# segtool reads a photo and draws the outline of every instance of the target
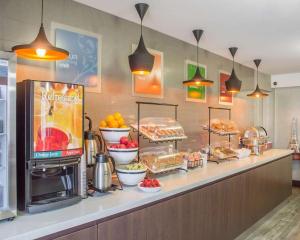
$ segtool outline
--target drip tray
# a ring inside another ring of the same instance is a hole
[[[32,214],[52,210],[70,206],[77,203],[81,201],[81,197],[76,195],[77,196],[68,197],[64,197],[52,198],[50,199],[37,201],[27,205],[26,210],[27,212]]]
[[[46,204],[53,203],[61,201],[67,200],[73,197],[74,196],[65,196],[63,197],[57,197],[48,199],[38,200],[40,201],[35,201],[30,204],[34,205],[42,205]]]

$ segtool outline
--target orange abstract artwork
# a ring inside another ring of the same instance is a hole
[[[148,75],[133,75],[133,94],[137,96],[149,97],[158,98],[162,98],[163,96],[163,54],[164,53],[153,50],[149,50],[149,52],[155,56],[154,65],[152,70],[150,74]]]
[[[225,81],[227,81],[230,76],[230,74],[225,72],[220,71],[219,82],[219,104],[226,105],[232,105],[233,103],[233,97],[232,93],[227,92],[226,88]]]

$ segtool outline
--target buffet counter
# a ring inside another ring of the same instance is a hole
[[[218,199],[227,198],[226,193],[221,193],[229,186],[233,187],[228,189],[234,189],[233,184],[238,190],[238,185],[248,181],[248,177],[252,182],[251,176],[256,174],[259,178],[256,185],[251,191],[256,187],[259,188],[260,181],[266,180],[272,175],[281,175],[274,172],[270,172],[270,176],[267,171],[274,171],[270,168],[260,172],[250,173],[254,169],[259,169],[277,162],[282,162],[280,166],[274,165],[277,171],[282,171],[282,177],[284,182],[280,182],[278,176],[275,182],[272,180],[275,188],[282,189],[283,193],[269,192],[270,198],[282,201],[291,193],[291,184],[287,183],[291,179],[289,166],[291,151],[287,150],[273,149],[265,152],[262,156],[253,156],[240,160],[225,161],[219,164],[213,163],[208,163],[207,166],[187,171],[189,172],[180,171],[160,177],[159,179],[163,187],[161,191],[156,193],[146,193],[139,191],[137,187],[125,187],[123,191],[117,191],[95,197],[90,197],[73,206],[49,212],[31,215],[21,215],[11,222],[4,222],[0,223],[0,239],[32,239],[44,237],[47,239],[59,238],[58,239],[95,239],[105,240],[116,239],[133,239],[122,236],[118,238],[109,233],[109,228],[116,227],[115,232],[122,231],[122,225],[113,221],[123,216],[130,216],[125,220],[128,228],[130,223],[134,225],[135,229],[140,229],[135,234],[135,239],[142,240],[147,234],[147,239],[156,239],[151,237],[152,232],[146,233],[145,227],[146,223],[139,227],[146,218],[144,214],[147,208],[155,207],[158,204],[163,204],[173,199],[179,199],[183,201],[186,195],[190,205],[194,199],[203,196],[209,196],[204,193],[193,196],[188,194],[195,194],[199,191],[207,188],[207,186],[215,186],[210,196],[215,199],[201,199],[205,202],[218,205]],[[156,212],[158,214],[165,209],[167,214],[166,206],[161,206],[156,210],[151,208],[151,214]],[[254,218],[243,225],[240,230],[248,226],[251,222],[258,220]],[[175,209],[181,205],[177,202],[168,202],[170,207],[174,204]],[[229,185],[218,186],[217,183],[221,183],[227,181]],[[234,198],[241,195],[236,189],[236,196],[231,196]],[[236,203],[243,207],[243,200]],[[238,229],[237,232],[228,234],[232,236],[238,234]],[[214,212],[209,212],[211,216],[219,213]],[[241,176],[234,183],[235,176]],[[188,228],[198,229],[195,226],[188,226]],[[78,232],[79,236],[72,235],[74,232]],[[266,207],[265,212],[269,211],[270,206]],[[106,221],[110,221],[110,225],[105,225]],[[215,227],[218,228],[218,222],[215,222]],[[151,220],[155,221],[155,216],[153,215]],[[273,200],[273,205],[279,204]],[[157,227],[155,232],[159,232],[159,227]],[[109,234],[102,238],[100,235],[104,235]],[[223,206],[227,212],[227,206]],[[130,215],[135,212],[138,215]],[[70,238],[60,236],[68,236],[69,233]],[[191,211],[187,209],[183,211]]]

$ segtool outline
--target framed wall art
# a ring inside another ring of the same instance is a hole
[[[54,23],[52,25],[52,30],[54,34],[56,46],[68,50],[70,54],[68,60],[56,61],[55,72],[55,80],[57,81],[70,83],[83,84],[87,92],[101,93],[101,55],[102,39],[100,35],[65,25]]]
[[[186,90],[186,101],[194,102],[198,102],[205,103],[206,101],[206,87],[202,86],[197,87],[191,86],[187,86],[185,92]],[[187,60],[185,62],[185,78],[183,79],[191,79],[194,75],[197,67],[197,63],[193,61]],[[199,64],[198,63],[199,66],[201,75],[205,77],[206,79],[207,73],[207,69],[205,65]]]
[[[230,77],[230,73],[221,70],[219,73],[219,104],[224,105],[233,105],[233,97],[232,93],[227,92],[225,84],[225,81]]]
[[[153,69],[149,75],[133,75],[132,73],[132,88],[133,96],[136,96],[152,98],[163,98],[164,96],[164,87],[163,68],[164,64],[163,63],[164,59],[163,58],[163,52],[158,51],[153,49],[148,49],[149,52],[155,56]],[[135,50],[137,45],[133,45],[132,47],[133,51]]]

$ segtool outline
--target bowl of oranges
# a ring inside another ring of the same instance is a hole
[[[107,115],[105,119],[100,121],[99,125],[99,129],[105,141],[109,143],[119,143],[120,138],[124,137],[128,137],[130,129],[125,123],[123,116],[118,112],[116,112],[116,113],[108,115]]]

